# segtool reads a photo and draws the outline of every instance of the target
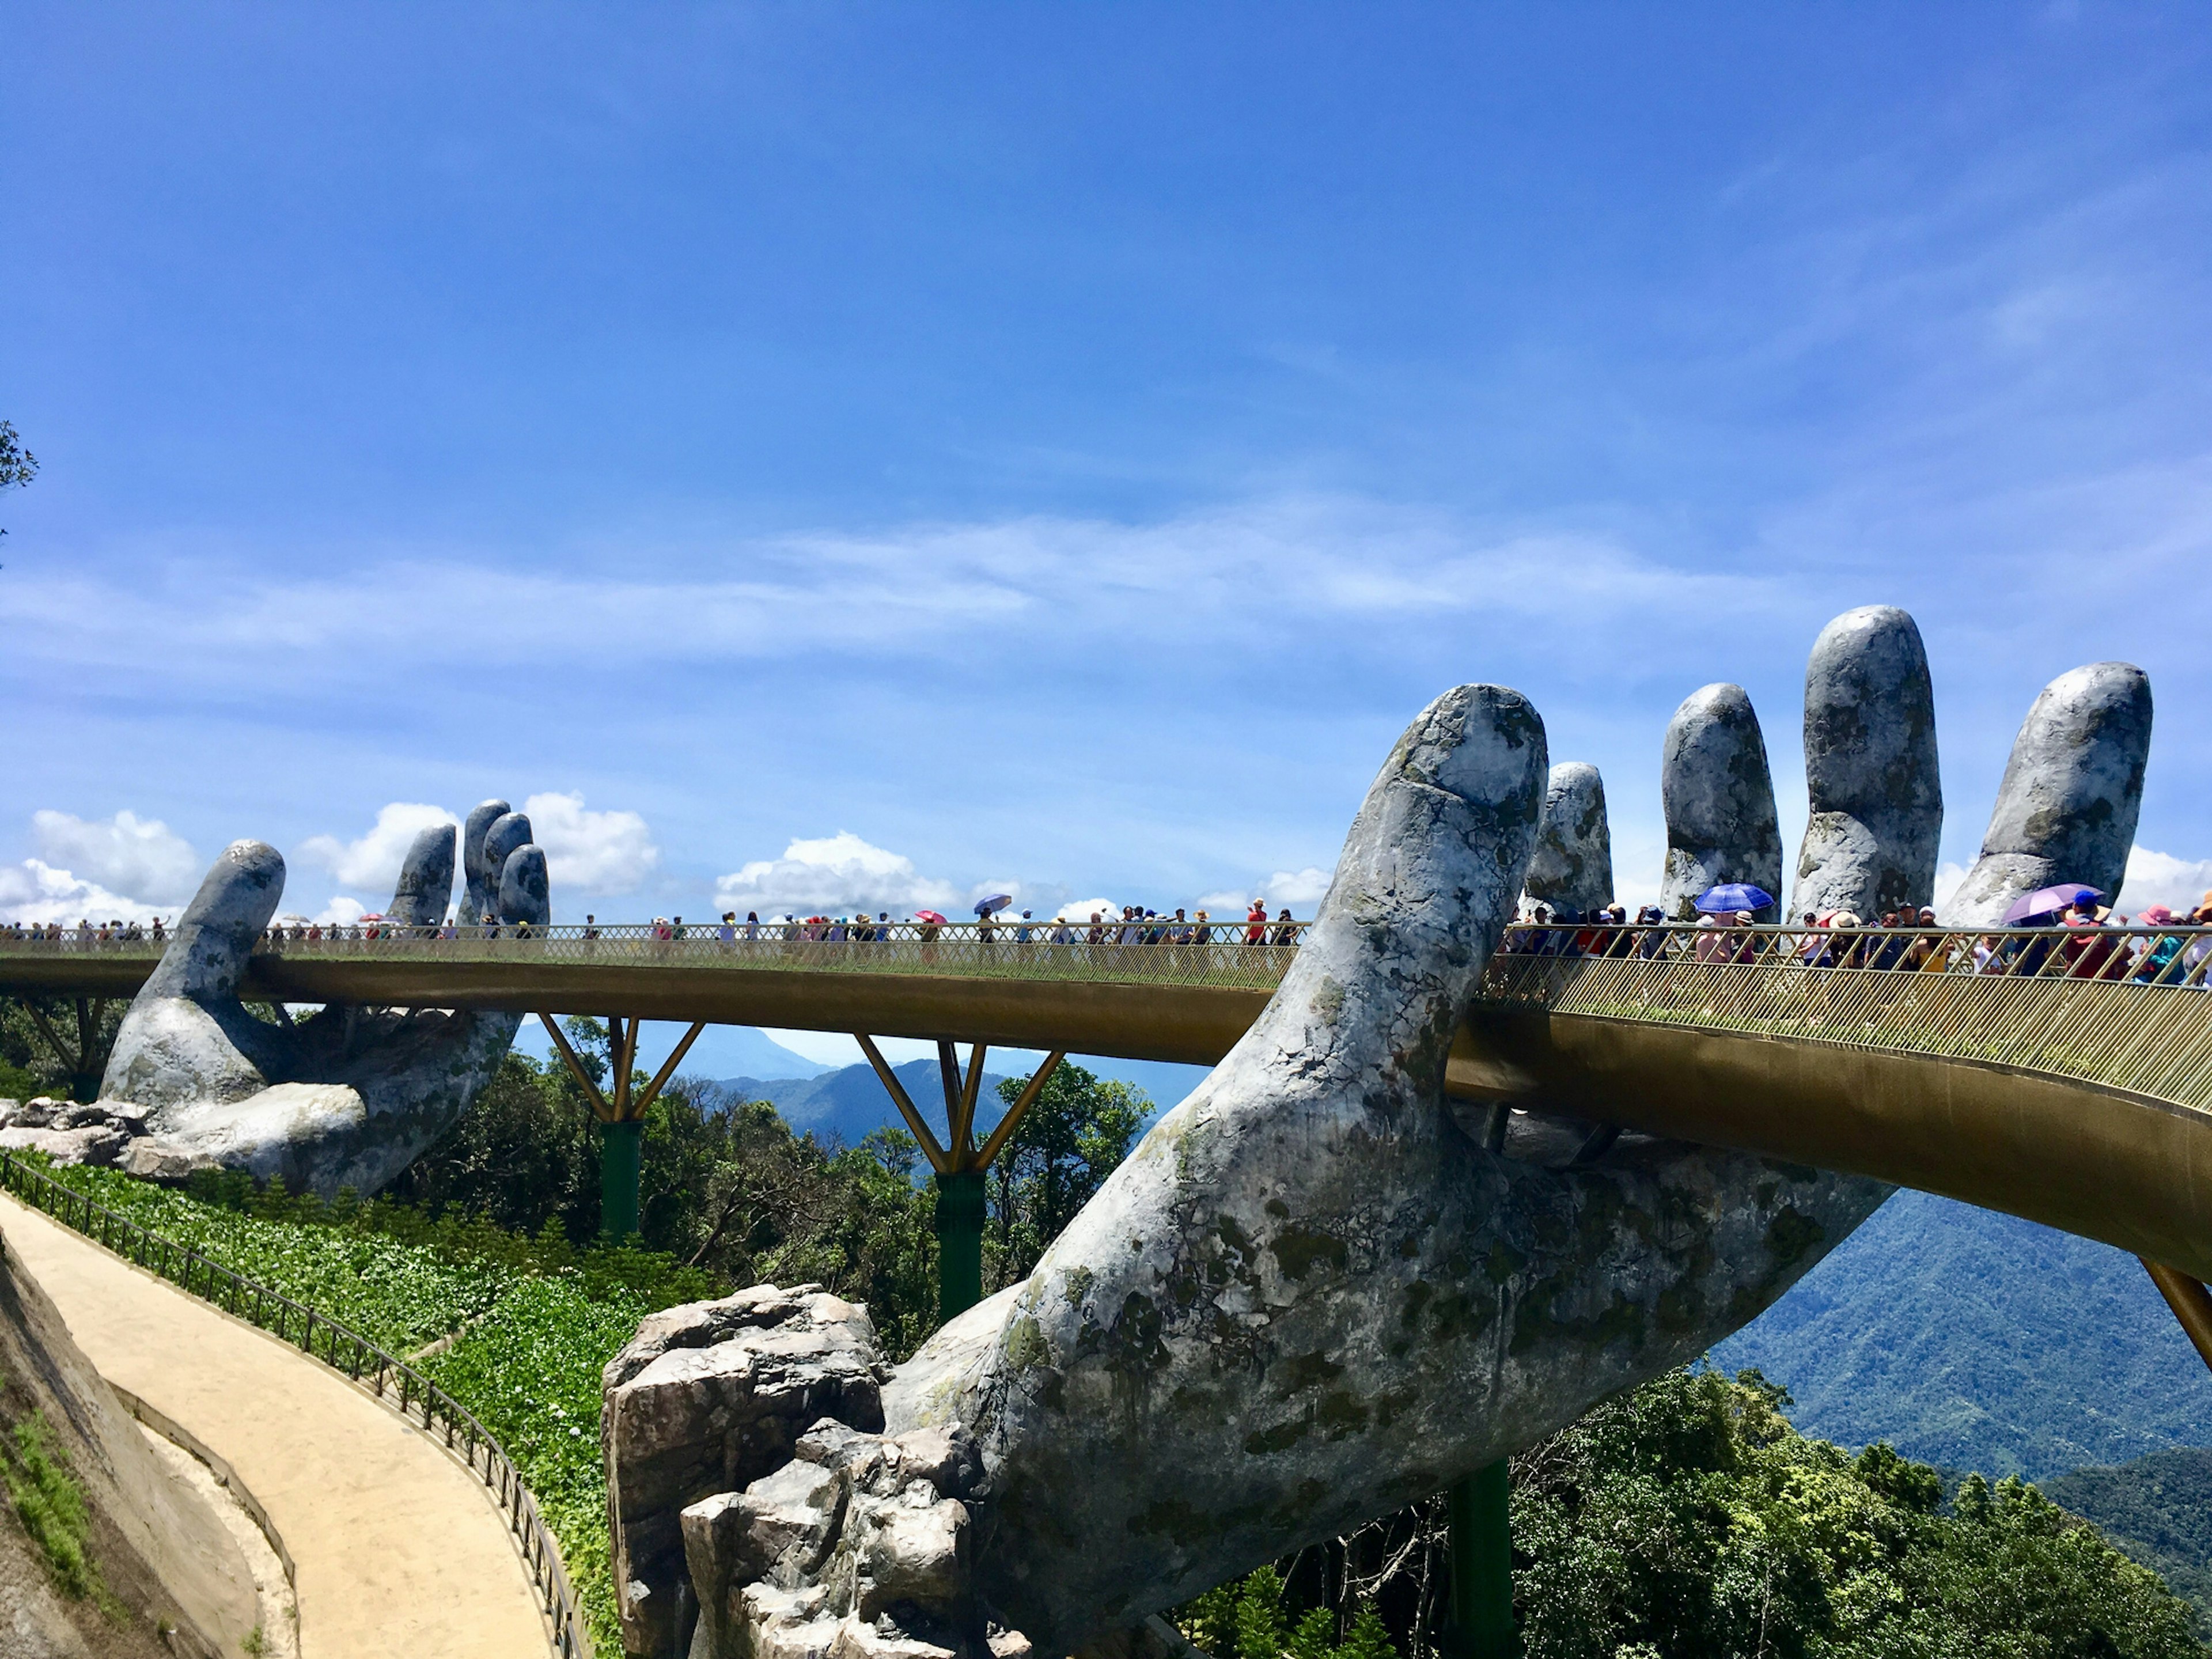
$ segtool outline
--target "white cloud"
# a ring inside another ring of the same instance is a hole
[[[530,795],[521,809],[530,819],[535,842],[546,853],[549,878],[556,893],[564,888],[597,893],[623,893],[635,890],[657,865],[660,854],[641,815],[630,811],[586,811],[581,793],[548,793]]]
[[[2137,846],[2130,851],[2122,890],[2115,902],[2115,908],[2132,915],[2151,903],[2163,903],[2180,915],[2196,908],[2208,890],[2212,890],[2212,859],[2189,860]]]
[[[1967,866],[1955,862],[1944,861],[1940,863],[1936,875],[1933,893],[1933,907],[1941,912],[1964,882],[1968,872]]]
[[[342,886],[375,892],[387,898],[396,884],[407,850],[417,834],[423,829],[459,823],[452,813],[441,807],[420,803],[392,803],[380,810],[374,826],[363,836],[346,843],[327,834],[309,838],[299,849],[300,858],[328,869]]]
[[[1094,914],[1103,920],[1119,916],[1120,907],[1115,902],[1103,898],[1071,901],[1060,906],[1054,914],[1054,920],[1087,923]]]
[[[718,908],[772,914],[867,909],[905,911],[928,907],[949,913],[961,905],[960,890],[950,882],[922,876],[910,859],[872,844],[847,830],[829,837],[792,840],[779,860],[750,861],[719,881],[715,895]],[[977,888],[976,896],[993,890]]]
[[[1263,897],[1273,910],[1288,906],[1300,918],[1311,917],[1326,893],[1334,871],[1310,866],[1296,872],[1277,871],[1251,888],[1218,890],[1200,896],[1197,905],[1218,914],[1233,908],[1240,913],[1248,908],[1253,897]]]
[[[1667,565],[1609,536],[1491,522],[1356,496],[1304,494],[1261,499],[1149,523],[1041,516],[969,522],[915,522],[871,535],[822,532],[769,538],[715,533],[626,549],[621,574],[600,576],[467,561],[442,550],[328,560],[338,574],[270,574],[270,566],[172,556],[163,582],[111,586],[82,573],[29,575],[0,591],[0,618],[32,642],[57,635],[99,660],[105,639],[193,635],[212,645],[250,647],[256,656],[308,656],[335,675],[365,661],[349,650],[348,619],[374,610],[385,594],[434,581],[459,615],[499,614],[514,623],[483,637],[461,630],[401,630],[374,662],[380,675],[403,663],[542,661],[546,653],[592,649],[608,635],[655,638],[663,657],[690,661],[776,658],[817,649],[793,616],[835,614],[848,647],[910,658],[965,655],[978,629],[1050,623],[1063,638],[1120,636],[1131,605],[1157,605],[1146,629],[1148,640],[1214,639],[1224,625],[1248,625],[1255,594],[1264,594],[1272,623],[1458,615],[1630,622],[1652,633],[1719,606],[1747,620],[1792,614],[1790,586],[1778,579]],[[631,574],[707,564],[744,574],[702,580]],[[228,657],[218,648],[178,666],[218,678]],[[87,645],[82,623],[95,615],[104,627]]]
[[[27,922],[59,922],[72,926],[82,920],[98,923],[112,919],[149,921],[156,914],[173,915],[174,906],[157,906],[112,892],[103,886],[34,858],[16,866],[0,866],[0,919]]]
[[[141,819],[127,810],[117,812],[112,819],[88,821],[61,811],[42,809],[33,815],[33,834],[44,861],[39,867],[73,883],[81,878],[90,891],[103,888],[139,896],[146,903],[181,903],[193,893],[202,869],[195,850],[160,821]]]

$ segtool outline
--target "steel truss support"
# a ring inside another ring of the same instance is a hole
[[[988,1044],[975,1042],[963,1074],[954,1041],[939,1039],[937,1046],[949,1145],[939,1143],[894,1071],[869,1035],[854,1034],[934,1172],[937,1196],[934,1219],[939,1244],[939,1320],[949,1321],[981,1300],[981,1243],[987,1212],[986,1173],[1065,1058],[1066,1050],[1052,1051],[979,1148],[974,1141],[974,1128]]]
[[[616,1240],[635,1236],[640,1230],[641,1141],[644,1116],[706,1025],[705,1021],[694,1021],[659,1070],[641,1091],[633,1086],[641,1020],[609,1016],[611,1096],[593,1081],[553,1016],[541,1010],[537,1015],[586,1097],[601,1129],[602,1232]]]

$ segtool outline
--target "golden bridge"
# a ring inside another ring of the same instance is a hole
[[[1456,1036],[1447,1086],[1476,1103],[1572,1115],[1601,1124],[1877,1177],[2023,1217],[2118,1247],[2200,1281],[2212,1271],[2212,932],[2178,929],[1830,932],[1671,925],[1650,928],[1511,927]],[[556,1017],[584,1013],[611,1020],[618,1054],[635,1062],[640,1020],[681,1022],[691,1029],[644,1091],[617,1064],[611,1099],[589,1090],[607,1121],[636,1119],[706,1024],[733,1024],[858,1034],[939,1171],[981,1169],[1004,1136],[974,1145],[976,1085],[988,1046],[1206,1064],[1218,1061],[1254,1020],[1296,957],[1298,925],[1271,923],[1256,944],[1242,923],[1193,930],[1000,924],[765,925],[754,935],[655,927],[410,929],[381,925],[270,933],[253,955],[241,994],[275,1004],[494,1009],[540,1016],[566,1054]],[[80,1014],[136,993],[164,945],[121,930],[0,930],[0,993],[78,1000]],[[885,1036],[937,1040],[944,1060],[949,1144],[938,1145],[870,1039]],[[2212,1351],[2212,1301],[2195,1286],[2184,1322]],[[963,1077],[951,1046],[974,1044]]]

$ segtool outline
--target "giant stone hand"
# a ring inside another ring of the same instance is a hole
[[[284,860],[267,844],[242,840],[224,849],[179,921],[171,943],[123,1020],[103,1081],[103,1097],[143,1106],[149,1137],[126,1152],[125,1168],[170,1169],[207,1159],[331,1197],[343,1187],[372,1193],[399,1173],[454,1122],[498,1067],[520,1020],[515,1013],[328,1007],[293,1026],[276,1024],[250,1013],[237,993],[250,957],[282,898]],[[465,851],[471,920],[489,913],[507,922],[544,926],[550,913],[544,855],[531,841],[528,820],[493,801],[470,816]],[[449,825],[422,831],[408,852],[388,915],[401,927],[430,928],[443,921],[454,881],[454,830]]]
[[[609,1368],[605,1434],[626,1644],[636,1656],[682,1653],[686,1593],[697,1597],[696,1655],[981,1651],[989,1620],[1024,1632],[1041,1653],[1064,1653],[1278,1555],[1429,1495],[1578,1415],[1595,1401],[1694,1357],[1768,1304],[1888,1194],[1882,1183],[1631,1134],[1592,1159],[1533,1102],[1499,1146],[1444,1098],[1447,1054],[1482,971],[1511,918],[1553,793],[1553,848],[1579,869],[1540,870],[1533,887],[1589,876],[1606,839],[1596,775],[1550,769],[1543,723],[1516,692],[1469,684],[1439,697],[1402,736],[1365,799],[1317,918],[1277,995],[1203,1086],[1159,1123],[1030,1275],[943,1329],[883,1389],[880,1422],[848,1412],[844,1428],[770,1433],[758,1426],[762,1368],[853,1323],[809,1297],[754,1291],[647,1333]],[[1777,820],[1757,724],[1741,690],[1723,686],[1691,700],[1666,746],[1671,819],[1704,875],[1779,883]],[[692,1449],[698,1477],[745,1488],[680,1491],[649,1442],[689,1391],[696,1421],[732,1424]],[[702,1378],[725,1375],[734,1393],[718,1417]],[[729,1352],[719,1364],[670,1348]]]

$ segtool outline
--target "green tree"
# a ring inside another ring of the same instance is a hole
[[[1063,1062],[1054,1073],[1002,1150],[990,1173],[986,1273],[994,1289],[1026,1277],[1042,1254],[1126,1157],[1152,1104],[1143,1092],[1119,1081],[1103,1081],[1081,1066]],[[1011,1108],[1030,1080],[1024,1077],[1002,1080],[998,1091],[1003,1103]]]
[[[0,489],[27,487],[38,472],[39,464],[34,455],[21,445],[19,434],[10,422],[0,420]],[[6,531],[0,528],[0,537],[4,537]]]

